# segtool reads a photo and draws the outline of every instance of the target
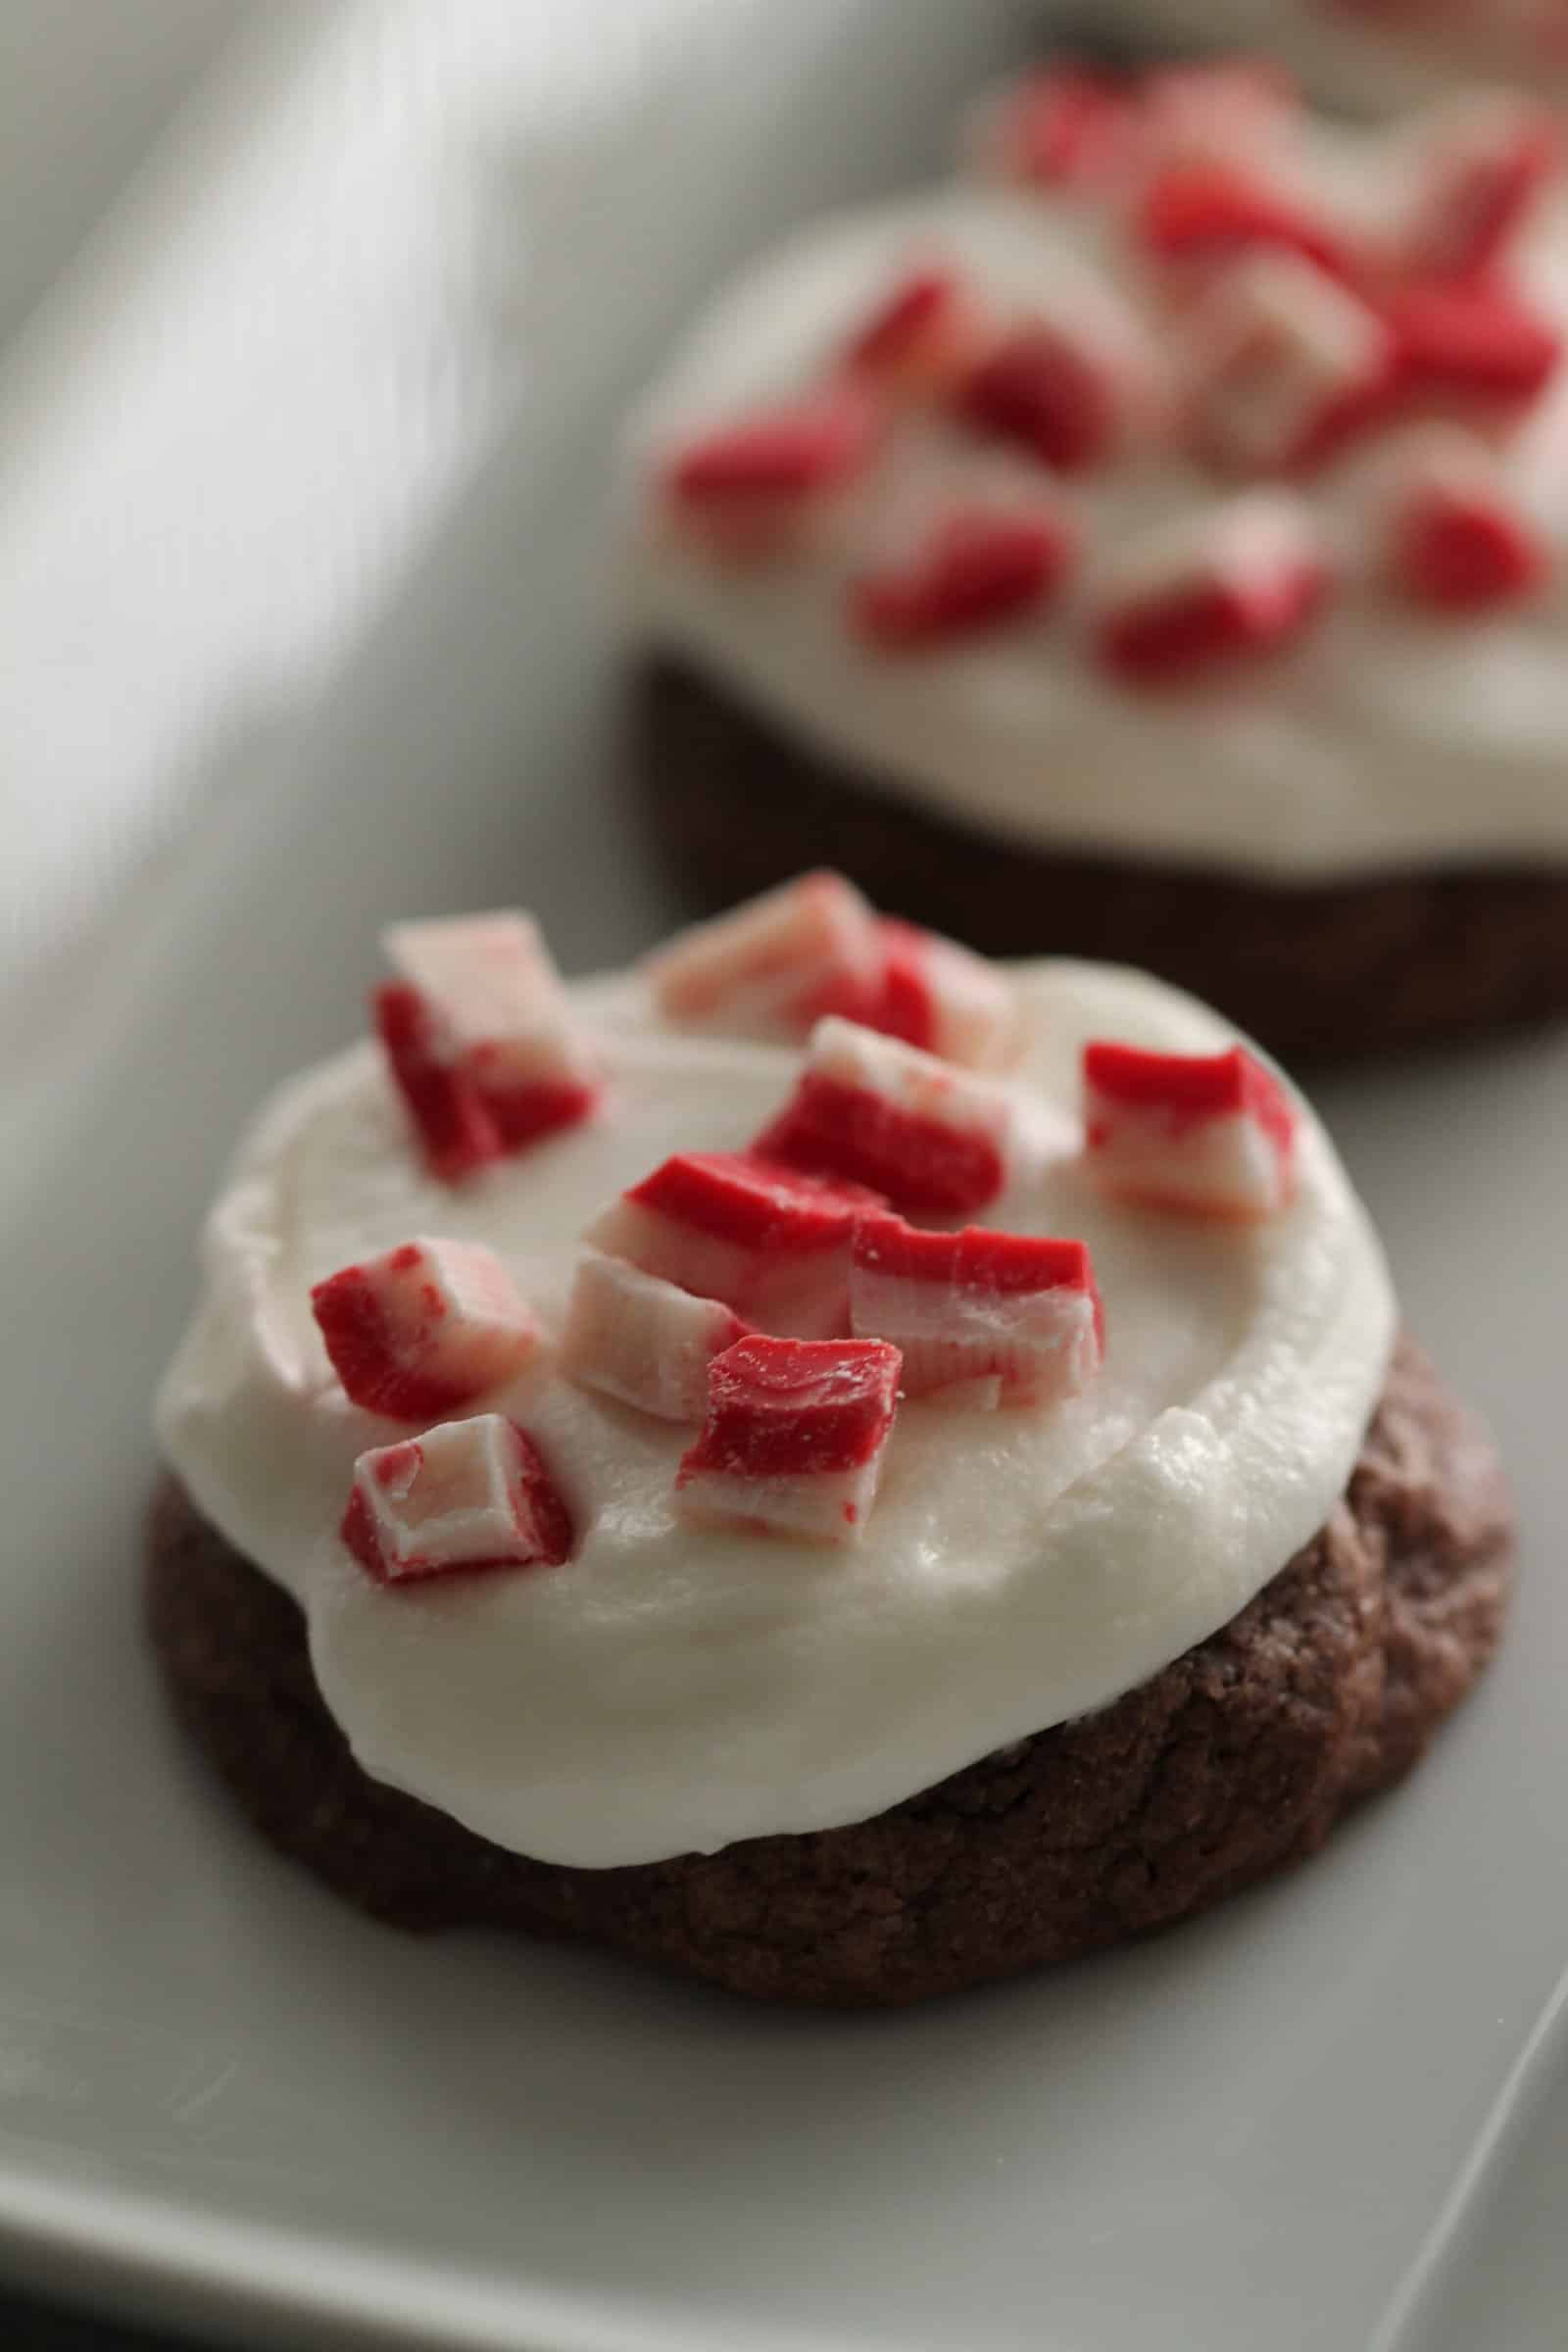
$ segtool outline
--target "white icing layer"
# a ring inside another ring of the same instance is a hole
[[[1486,620],[1433,618],[1366,579],[1348,579],[1298,648],[1262,661],[1219,694],[1139,694],[1098,672],[1083,642],[1083,617],[1098,577],[1134,533],[1216,498],[1216,484],[1173,451],[1072,483],[1063,492],[1083,520],[1090,558],[1071,594],[1047,616],[960,648],[895,659],[856,642],[844,623],[845,583],[933,475],[995,474],[997,462],[931,423],[901,427],[845,532],[812,553],[741,573],[645,523],[649,464],[692,434],[809,382],[915,261],[949,257],[1001,304],[1058,294],[1092,262],[1111,275],[1126,269],[1095,210],[1063,200],[960,186],[823,224],[759,265],[722,297],[649,401],[634,430],[629,625],[642,642],[683,655],[870,782],[1032,845],[1121,855],[1301,882],[1419,868],[1568,859],[1568,590]],[[1503,454],[1503,480],[1568,568],[1568,367]],[[1370,222],[1394,217],[1412,185],[1398,149],[1315,130],[1311,155],[1348,213]],[[1368,467],[1383,445],[1378,438],[1308,486],[1335,552],[1349,573],[1370,571]],[[1516,250],[1512,277],[1544,318],[1568,327],[1568,214],[1554,206]]]
[[[988,1222],[1088,1240],[1106,1307],[1106,1362],[1084,1396],[1052,1410],[971,1414],[906,1401],[889,1443],[880,1495],[859,1545],[819,1547],[683,1523],[672,1511],[673,1471],[693,1434],[564,1380],[553,1352],[474,1409],[509,1411],[535,1436],[574,1510],[580,1544],[570,1564],[388,1590],[371,1582],[336,1540],[356,1455],[403,1431],[349,1404],[330,1374],[307,1302],[315,1279],[421,1231],[487,1242],[503,1254],[553,1341],[560,1335],[584,1220],[675,1149],[742,1147],[788,1094],[799,1057],[788,1050],[660,1031],[637,982],[595,983],[577,992],[611,1078],[603,1116],[452,1192],[422,1174],[375,1051],[360,1047],[286,1085],[246,1139],[206,1231],[204,1298],[160,1395],[160,1439],[202,1512],[304,1605],[320,1689],[364,1765],[507,1847],[551,1860],[601,1867],[864,1819],[999,1746],[1112,1699],[1228,1620],[1324,1521],[1343,1490],[1387,1369],[1395,1310],[1380,1250],[1327,1140],[1303,1103],[1297,1201],[1255,1229],[1140,1213],[1099,1197],[1078,1156],[1078,1057],[1086,1038],[1110,1035],[1158,1049],[1207,1052],[1232,1035],[1214,1016],[1152,981],[1109,968],[1049,962],[1019,969],[1035,1114],[1057,1142],[1044,1172],[998,1203]]]

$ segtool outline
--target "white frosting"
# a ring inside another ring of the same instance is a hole
[[[348,1403],[330,1373],[307,1302],[313,1280],[417,1232],[487,1242],[503,1253],[553,1340],[564,1317],[579,1229],[594,1210],[676,1149],[742,1147],[787,1095],[798,1062],[791,1051],[660,1031],[637,982],[595,983],[576,993],[610,1070],[612,1101],[600,1119],[451,1191],[424,1176],[375,1051],[361,1047],[287,1084],[258,1118],[208,1223],[203,1300],[160,1394],[160,1439],[202,1512],[303,1604],[321,1691],[364,1765],[504,1846],[551,1860],[603,1867],[866,1818],[998,1746],[1112,1699],[1228,1620],[1324,1521],[1344,1488],[1387,1368],[1395,1312],[1380,1250],[1323,1132],[1302,1104],[1298,1199],[1283,1216],[1250,1230],[1161,1217],[1102,1200],[1078,1159],[1078,1052],[1096,1034],[1179,1051],[1210,1051],[1232,1035],[1212,1014],[1152,981],[1109,968],[1049,962],[1018,969],[1029,1044],[1021,1072],[1057,1143],[1046,1171],[995,1206],[994,1223],[1088,1240],[1105,1301],[1107,1359],[1085,1395],[1052,1411],[973,1415],[906,1402],[890,1439],[880,1496],[858,1547],[818,1546],[683,1523],[672,1510],[675,1464],[694,1435],[569,1383],[547,1351],[513,1387],[480,1400],[522,1421],[541,1446],[574,1508],[580,1544],[568,1565],[391,1589],[372,1583],[336,1539],[357,1454],[400,1432]]]
[[[960,186],[822,224],[756,267],[722,296],[651,398],[634,430],[630,625],[641,640],[686,657],[873,783],[1030,844],[1223,868],[1297,882],[1438,866],[1568,859],[1568,589],[1486,621],[1431,618],[1367,579],[1347,581],[1298,649],[1261,661],[1221,694],[1164,695],[1132,691],[1098,671],[1084,645],[1084,612],[1098,577],[1133,534],[1216,497],[1214,483],[1173,451],[1071,484],[1091,554],[1074,591],[1045,618],[943,652],[894,658],[858,643],[844,623],[845,584],[934,466],[976,466],[976,445],[915,420],[898,431],[844,534],[807,554],[742,573],[647,525],[648,465],[694,433],[809,382],[916,260],[951,257],[1001,303],[1061,293],[1091,260],[1113,276],[1127,268],[1096,211],[1065,200]],[[1503,479],[1568,568],[1568,367],[1504,453]],[[1389,218],[1412,185],[1397,145],[1316,130],[1311,158],[1353,215]],[[1337,554],[1365,575],[1373,442],[1309,486]],[[1513,276],[1544,317],[1568,327],[1568,215],[1554,207],[1519,245]]]

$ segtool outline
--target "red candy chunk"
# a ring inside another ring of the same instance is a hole
[[[1087,1247],[1079,1241],[1035,1238],[972,1228],[955,1234],[920,1231],[892,1215],[866,1218],[857,1232],[852,1277],[852,1321],[856,1334],[892,1340],[903,1353],[905,1394],[980,1407],[1048,1405],[1082,1392],[1098,1368],[1103,1348],[1102,1313]]]
[[[503,1153],[500,1136],[473,1087],[451,1055],[444,1030],[434,1009],[415,987],[388,983],[371,993],[372,1019],[393,1078],[417,1134],[429,1172],[444,1182],[456,1183]]]
[[[1137,108],[1130,88],[1108,76],[1069,69],[1032,74],[986,109],[977,144],[982,165],[1000,176],[1049,189],[1094,188],[1113,179],[1127,163],[1137,134]]]
[[[1354,294],[1298,256],[1256,255],[1237,264],[1217,283],[1195,322],[1194,341],[1200,371],[1194,416],[1198,445],[1206,459],[1227,470],[1259,473],[1299,471],[1338,452],[1351,436],[1382,422],[1389,413],[1397,382],[1396,340],[1383,319]]]
[[[1180,519],[1129,547],[1108,566],[1099,586],[1094,637],[1098,659],[1121,682],[1146,689],[1189,685],[1245,660],[1283,650],[1301,635],[1322,605],[1329,581],[1326,558],[1306,509],[1285,495],[1255,492]]]
[[[1141,86],[1141,153],[1150,165],[1233,164],[1238,156],[1277,151],[1297,127],[1300,113],[1298,95],[1288,74],[1265,60],[1237,58],[1162,68],[1146,75]]]
[[[832,872],[809,873],[687,933],[646,961],[645,969],[660,1010],[669,1019],[740,1033],[804,1035],[825,1011],[856,1007],[874,992],[881,957],[876,918],[869,905],[850,883]]]
[[[1338,228],[1261,178],[1223,163],[1181,163],[1157,172],[1145,188],[1134,211],[1133,234],[1147,255],[1160,264],[1184,266],[1227,264],[1250,250],[1269,249],[1296,254],[1335,276],[1352,278],[1357,274],[1355,259]]]
[[[1562,340],[1558,332],[1503,288],[1479,284],[1446,284],[1426,280],[1396,287],[1385,296],[1381,309],[1396,341],[1401,384],[1408,400],[1470,410],[1515,412],[1538,399],[1554,377],[1562,356]]]
[[[1131,337],[1121,335],[1121,320],[1108,324],[1103,332],[1082,315],[1027,320],[1008,329],[981,356],[955,393],[954,408],[959,420],[978,433],[1014,447],[1053,470],[1068,474],[1083,472],[1108,462],[1127,443],[1150,397],[1147,373]]]
[[[860,1536],[876,1495],[885,1446],[896,1413],[901,1358],[897,1348],[878,1341],[803,1341],[756,1336],[741,1342],[710,1364],[707,1418],[699,1440],[683,1458],[676,1479],[679,1505],[689,1515],[823,1541],[853,1543]]]
[[[1060,515],[1043,511],[1012,512],[976,505],[955,509],[941,518],[906,564],[863,574],[850,586],[849,609],[852,629],[866,642],[888,652],[917,652],[984,634],[1046,609],[1067,572],[1076,549],[1075,533]]]
[[[825,1183],[751,1156],[684,1154],[670,1158],[591,1225],[585,1237],[595,1248],[708,1300],[718,1300],[759,1328],[805,1338],[828,1338],[847,1332],[850,1252],[856,1221],[881,1200],[863,1187]]]
[[[1407,243],[1406,265],[1417,272],[1451,278],[1474,277],[1496,268],[1529,219],[1543,192],[1561,171],[1561,137],[1551,112],[1533,100],[1493,90],[1471,92],[1433,121],[1426,137],[1425,183]]]
[[[791,406],[755,415],[718,429],[681,452],[667,469],[663,488],[671,511],[717,550],[743,558],[766,556],[794,543],[804,525],[846,492],[868,466],[876,445],[880,412],[867,390],[846,377]]]
[[[796,1093],[752,1148],[760,1156],[818,1175],[871,1187],[903,1211],[939,1216],[964,1215],[985,1207],[1003,1193],[1020,1149],[1018,1106],[1008,1090],[862,1026],[830,1017],[814,1030]]]
[[[488,1159],[514,1152],[591,1115],[602,1096],[594,1058],[575,1029],[564,988],[533,922],[518,913],[395,925],[385,934],[389,956],[402,973],[402,982],[378,991],[374,1000],[376,1022],[395,1081],[417,1129],[431,1172],[451,1182]]]
[[[1143,1204],[1189,1215],[1237,1221],[1261,1219],[1282,1210],[1294,1194],[1296,1113],[1284,1087],[1251,1055],[1240,1046],[1205,1057],[1167,1054],[1114,1042],[1094,1042],[1084,1053],[1086,1146],[1091,1166],[1105,1189]]]
[[[696,1296],[624,1261],[588,1250],[579,1262],[562,1348],[562,1366],[571,1378],[660,1419],[701,1421],[706,1407],[710,1361],[747,1336],[747,1326],[724,1303]]]
[[[1392,585],[1413,602],[1458,615],[1477,615],[1530,596],[1544,586],[1551,569],[1550,550],[1516,505],[1497,465],[1485,445],[1461,434],[1437,431],[1414,438],[1393,466],[1385,517],[1386,565]]]
[[[563,1564],[575,1542],[570,1515],[531,1436],[501,1415],[489,1414],[439,1425],[415,1438],[360,1455],[340,1534],[345,1544],[377,1583],[400,1584],[465,1571]]]
[[[949,386],[962,369],[980,327],[978,313],[954,270],[936,266],[912,269],[851,340],[844,362],[852,375],[885,390],[934,395]]]
[[[948,939],[893,918],[884,918],[879,925],[883,961],[880,994],[862,1023],[944,1060],[978,1069],[998,1069],[1011,1060],[1018,1044],[1018,1005],[1013,988],[993,964]]]
[[[429,1422],[454,1411],[518,1373],[539,1347],[539,1330],[499,1256],[480,1245],[417,1238],[374,1259],[346,1267],[312,1289],[311,1303],[332,1364],[350,1400],[368,1410],[410,1422]]]

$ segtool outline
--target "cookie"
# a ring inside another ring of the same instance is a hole
[[[1455,113],[1356,128],[1311,114],[1266,67],[1226,63],[1119,80],[1063,68],[983,106],[953,182],[810,227],[723,288],[632,420],[622,567],[637,713],[631,751],[657,837],[710,903],[831,859],[875,895],[993,955],[1060,951],[1120,958],[1175,978],[1286,1054],[1350,1055],[1467,1036],[1561,1010],[1568,998],[1568,816],[1558,780],[1568,716],[1563,533],[1553,455],[1568,417],[1560,137],[1528,96],[1478,92]]]
[[[690,664],[665,660],[645,666],[630,700],[630,766],[639,812],[654,846],[698,907],[723,906],[814,862],[830,863],[920,921],[996,956],[1079,955],[1146,967],[1217,1006],[1286,1060],[1340,1058],[1448,1042],[1542,1020],[1568,1008],[1568,872],[1518,867],[1272,888],[1212,869],[1195,870],[1052,853],[973,828],[867,784],[829,756],[802,742]]]
[[[1512,1525],[1491,1444],[1409,1343],[1402,1345],[1344,1502],[1321,1531],[1228,1626],[1101,1712],[1037,1735],[854,1828],[743,1841],[714,1854],[600,1871],[542,1864],[485,1842],[428,1805],[372,1780],[356,1764],[314,1681],[298,1606],[206,1522],[172,1480],[151,1518],[146,1593],[150,1633],[178,1716],[257,1829],[373,1916],[416,1930],[480,1926],[592,1940],[766,2001],[857,2005],[912,2002],[1160,1930],[1316,1851],[1348,1809],[1402,1778],[1481,1671],[1496,1642],[1507,1596]]]

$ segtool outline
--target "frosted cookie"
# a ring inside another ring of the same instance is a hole
[[[646,405],[631,435],[625,565],[641,770],[659,836],[704,895],[720,904],[819,858],[986,953],[1091,952],[1149,966],[1199,991],[1282,1052],[1367,1051],[1544,1014],[1568,1001],[1568,805],[1559,774],[1568,727],[1565,606],[1568,261],[1555,131],[1531,103],[1482,92],[1457,109],[1360,132],[1316,122],[1272,75],[1238,66],[1111,84],[1074,74],[1037,79],[977,115],[966,174],[948,188],[812,228],[724,293]]]
[[[288,1083],[259,1116],[209,1218],[202,1301],[160,1394],[159,1433],[170,1471],[148,1546],[150,1627],[177,1708],[262,1830],[357,1902],[407,1925],[491,1924],[587,1936],[769,1999],[906,2002],[1159,1928],[1315,1848],[1347,1808],[1407,1768],[1495,1642],[1506,1591],[1510,1521],[1492,1448],[1403,1343],[1377,1240],[1306,1102],[1218,1018],[1151,978],[1063,960],[997,967],[874,913],[833,876],[813,876],[620,976],[560,989],[531,928],[514,917],[402,928],[391,942],[406,977],[377,994],[377,1038]]]

